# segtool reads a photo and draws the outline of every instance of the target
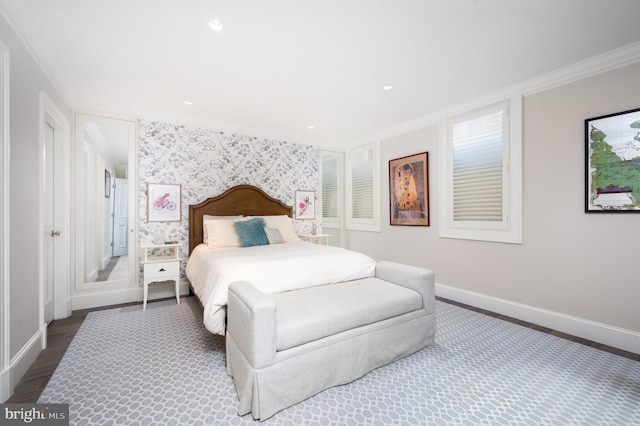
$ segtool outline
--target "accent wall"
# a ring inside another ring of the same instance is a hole
[[[139,154],[139,240],[141,245],[169,241],[178,241],[181,245],[182,264],[181,269],[182,278],[188,255],[188,205],[199,203],[210,197],[216,196],[233,186],[244,184],[257,186],[271,196],[289,205],[293,205],[296,190],[316,191],[316,201],[319,194],[319,149],[308,145],[254,137],[209,129],[156,121],[139,121]],[[177,222],[147,222],[147,187],[149,183],[181,184],[181,220]],[[314,220],[293,220],[297,233],[310,233]],[[317,202],[313,203],[317,218],[319,213]]]

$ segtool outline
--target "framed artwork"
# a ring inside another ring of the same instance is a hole
[[[149,183],[147,190],[147,218],[148,222],[162,222],[181,221],[181,184],[159,184]]]
[[[295,191],[295,213],[296,219],[315,219],[315,191]]]
[[[111,182],[111,176],[109,171],[105,169],[105,198],[110,198]]]
[[[619,213],[640,212],[640,109],[636,109],[593,118],[585,120],[585,213]]]
[[[390,225],[419,226],[429,226],[429,202],[428,179],[428,151],[417,154],[389,161],[389,189],[390,211]]]

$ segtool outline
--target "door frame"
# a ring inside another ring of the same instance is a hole
[[[10,191],[10,140],[9,123],[10,113],[9,90],[10,86],[9,75],[10,68],[9,63],[10,55],[8,47],[0,39],[0,148],[1,152],[0,173],[0,301],[0,401],[5,401],[12,394],[10,347],[10,237],[9,215]]]
[[[44,206],[45,201],[44,150],[46,139],[46,122],[54,128],[58,137],[54,149],[54,182],[56,182],[54,220],[56,230],[60,231],[60,237],[54,239],[54,249],[57,255],[54,259],[54,273],[53,296],[54,301],[53,318],[58,319],[65,318],[71,315],[71,288],[70,284],[71,270],[71,208],[70,147],[71,143],[70,134],[71,127],[69,119],[61,112],[45,92],[41,90],[39,94],[39,177],[40,182],[39,195],[40,205]],[[40,209],[39,218],[39,228],[40,232],[39,243],[40,324],[43,329],[43,347],[46,346],[46,325],[44,319],[45,291],[44,250],[44,209]]]

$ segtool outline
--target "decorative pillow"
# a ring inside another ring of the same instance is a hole
[[[261,218],[255,218],[245,221],[238,221],[233,224],[238,235],[241,247],[246,247],[264,245],[268,245],[269,241],[265,232],[265,221]]]
[[[283,243],[285,242],[280,232],[277,228],[265,228],[265,233],[269,242],[269,244],[274,244]]]
[[[286,215],[274,215],[270,216],[260,216],[265,220],[266,227],[271,228],[277,228],[282,236],[285,242],[295,241],[299,240],[299,239],[295,231],[292,219]]]
[[[215,247],[240,247],[240,243],[238,235],[234,226],[234,223],[238,221],[243,221],[244,219],[229,220],[227,219],[223,219],[219,220],[209,220],[203,223],[207,234],[207,239],[205,243],[210,246]]]
[[[208,233],[207,228],[204,224],[208,221],[213,220],[236,220],[241,219],[244,217],[242,215],[232,216],[219,216],[207,215],[203,215],[203,240],[204,243],[208,243]]]

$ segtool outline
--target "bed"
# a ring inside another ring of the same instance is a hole
[[[239,399],[237,413],[242,416],[250,413],[254,419],[265,420],[278,412],[330,387],[350,382],[377,368],[422,349],[434,339],[435,329],[434,272],[422,268],[382,261],[377,263],[368,256],[340,248],[302,241],[296,235],[292,219],[292,208],[271,197],[257,187],[242,185],[190,208],[190,254],[186,271],[194,291],[204,307],[203,323],[210,332],[225,336],[227,372],[233,379]],[[235,238],[244,241],[241,230],[250,222],[258,223],[263,234],[269,234],[268,243],[239,248]],[[274,228],[281,238],[270,238]]]
[[[258,188],[250,185],[241,185],[232,188],[217,196],[206,200],[199,204],[189,206],[189,259],[187,263],[186,272],[193,291],[202,303],[204,310],[204,325],[212,333],[224,335],[226,331],[226,308],[229,284],[238,281],[248,281],[265,294],[270,294],[375,276],[375,261],[368,256],[341,248],[310,243],[297,238],[292,220],[292,207],[270,196]],[[233,240],[233,230],[237,222],[246,222],[256,218],[262,218],[268,231],[277,230],[275,240],[266,244],[240,247]]]

